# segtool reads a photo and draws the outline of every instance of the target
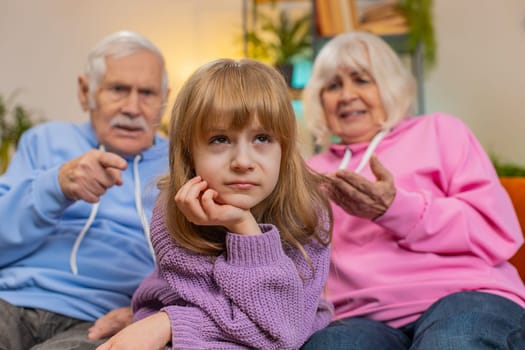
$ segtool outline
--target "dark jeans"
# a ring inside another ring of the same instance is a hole
[[[524,347],[525,341],[525,314],[521,319],[521,327],[512,332],[509,336],[507,340],[509,346],[509,350],[516,350],[525,349]]]
[[[460,292],[445,297],[435,303],[416,321],[398,329],[390,327],[383,323],[364,318],[348,318],[332,322],[328,327],[315,333],[301,349],[306,350],[328,349],[333,350],[440,350],[482,350],[486,349],[517,350],[525,350],[525,309],[507,299],[492,294],[477,292]]]
[[[0,299],[0,350],[93,350],[104,341],[90,341],[87,337],[87,330],[93,323],[76,319],[39,309],[17,307]]]

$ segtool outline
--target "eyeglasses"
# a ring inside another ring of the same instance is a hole
[[[135,90],[139,98],[138,99],[140,104],[150,107],[156,107],[162,105],[163,101],[160,92],[153,89],[145,88],[135,88],[131,86],[123,84],[108,84],[110,85],[101,86],[101,90],[108,99],[113,102],[119,102],[127,100],[132,95]]]

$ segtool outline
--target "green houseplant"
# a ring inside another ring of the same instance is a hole
[[[433,0],[399,0],[397,5],[407,20],[409,29],[407,49],[412,52],[416,51],[419,45],[423,45],[425,61],[430,67],[435,63],[436,55],[436,43],[434,33],[432,8],[433,10]]]
[[[0,94],[0,174],[4,173],[9,163],[12,152],[16,147],[23,132],[32,127],[34,123],[28,110],[24,107],[18,104],[11,108],[11,99],[6,99]]]
[[[525,166],[507,162],[503,162],[493,155],[491,155],[491,159],[498,175],[501,183],[507,192],[511,200],[515,210],[523,232],[525,232]],[[522,267],[525,266],[525,245],[509,260],[518,268],[521,277],[525,282],[525,269]]]
[[[311,19],[311,13],[306,13],[298,18],[293,18],[284,10],[279,10],[277,16],[272,16],[266,13],[256,12],[256,16],[258,24],[254,29],[245,33],[245,40],[247,44],[247,56],[256,59],[268,62],[273,65],[281,71],[288,83],[290,83],[293,66],[293,59],[301,57],[310,57],[312,40],[310,27]]]
[[[525,166],[517,165],[519,164],[509,163],[503,162],[496,157],[491,155],[491,159],[494,166],[499,177],[525,177]]]

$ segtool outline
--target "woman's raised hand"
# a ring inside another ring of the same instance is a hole
[[[330,199],[350,214],[356,216],[373,220],[382,215],[389,207],[394,199],[396,191],[392,175],[382,164],[374,154],[370,160],[370,166],[372,171],[376,178],[376,181],[371,181],[354,172],[345,170],[338,170],[335,174],[327,175],[327,180],[323,187]]]

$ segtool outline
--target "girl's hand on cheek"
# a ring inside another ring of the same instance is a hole
[[[226,227],[229,231],[242,234],[257,234],[261,232],[251,212],[228,204],[223,204],[216,201],[218,194],[215,190],[208,188],[207,182],[198,177],[193,178],[180,188],[175,197],[175,201],[177,206],[189,221],[197,225],[209,226],[216,225]]]
[[[183,185],[176,194],[174,199],[178,208],[186,217],[192,223],[200,225],[205,225],[203,223],[206,219],[206,215],[200,203],[201,192],[207,188],[207,183],[198,176],[196,176]]]
[[[204,210],[208,215],[208,217],[211,222],[217,222],[213,225],[220,225],[226,227],[231,232],[242,234],[259,234],[260,230],[250,210],[243,209],[227,204],[221,204],[217,203],[216,198],[218,197],[218,193],[211,189],[207,189],[202,196],[201,201]]]

